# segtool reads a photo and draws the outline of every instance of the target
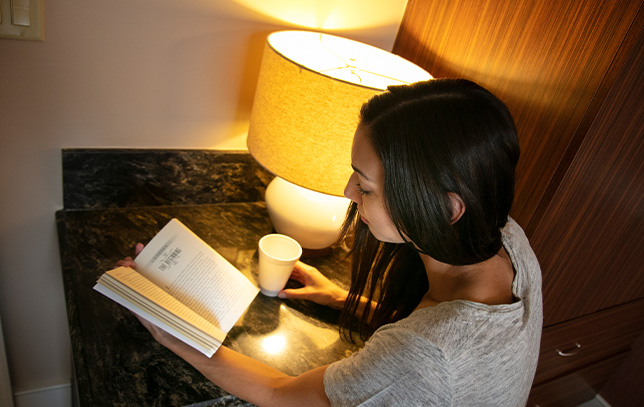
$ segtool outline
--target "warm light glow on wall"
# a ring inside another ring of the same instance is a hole
[[[248,8],[281,21],[303,27],[328,30],[361,29],[372,27],[384,26],[392,24],[399,24],[406,5],[407,0],[278,0],[234,0],[238,3]]]

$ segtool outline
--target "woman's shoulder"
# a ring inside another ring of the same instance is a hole
[[[453,301],[442,302],[434,306],[417,309],[407,317],[382,327],[376,332],[380,331],[411,337],[417,336],[441,346],[452,343],[461,336],[470,336],[469,330],[475,331],[480,330],[481,326],[491,324],[495,319],[496,308],[507,308],[501,313],[506,315],[508,307],[489,306],[468,301],[457,300]],[[508,308],[518,308],[517,305],[510,304]]]
[[[531,247],[528,239],[522,227],[512,218],[508,216],[508,222],[502,230],[502,237],[504,246],[514,264],[516,262],[525,263],[529,265],[539,267],[537,259]]]
[[[378,331],[386,332],[390,335],[396,335],[407,340],[416,340],[420,338],[441,348],[450,348],[456,346],[468,345],[493,338],[510,340],[525,323],[525,304],[522,299],[509,304],[489,305],[465,300],[444,301],[434,306],[417,309],[405,318],[382,327]]]
[[[503,230],[503,244],[511,260],[516,273],[515,280],[513,284],[513,294],[518,298],[540,303],[541,299],[541,271],[539,262],[533,250],[525,233],[519,224],[513,218],[508,218],[508,222]]]

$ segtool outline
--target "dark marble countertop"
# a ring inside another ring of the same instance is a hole
[[[154,341],[151,336],[127,310],[92,289],[98,277],[113,267],[120,258],[131,254],[136,243],[149,241],[171,218],[176,217],[219,252],[255,283],[257,270],[257,243],[260,237],[273,231],[261,194],[270,176],[254,162],[248,154],[198,150],[100,150],[72,149],[63,151],[64,208],[56,214],[73,358],[75,397],[78,406],[181,406],[202,407],[250,405],[221,390],[184,361]],[[292,375],[347,357],[358,347],[340,339],[337,327],[338,312],[309,302],[270,298],[259,294],[229,334],[223,344]],[[324,257],[302,258],[343,287],[349,285],[348,261],[345,248],[337,248]]]
[[[263,203],[236,203],[230,204],[63,211],[57,212],[57,218],[74,361],[74,369],[80,406],[182,406],[196,404],[200,406],[245,405],[215,386],[182,360],[158,344],[128,311],[91,289],[101,273],[111,268],[119,258],[131,253],[135,242],[146,242],[172,217],[178,218],[255,282],[257,267],[257,243],[260,237],[271,232],[272,228]],[[294,375],[348,356],[358,348],[340,339],[336,324],[339,312],[309,302],[284,300],[258,295],[246,312],[228,335],[224,345]],[[308,263],[316,266],[327,276],[345,287],[348,282],[346,250],[338,248],[325,257],[302,259]]]

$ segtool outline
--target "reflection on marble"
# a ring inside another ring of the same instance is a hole
[[[262,201],[266,186],[272,178],[247,152],[237,152],[210,150],[161,150],[139,149],[64,149],[62,155],[64,203],[65,209],[95,209],[117,207],[204,204]]]
[[[216,399],[206,401],[192,404],[184,407],[252,407],[255,405],[248,403],[233,396],[227,395],[228,396],[223,396]]]
[[[263,202],[210,205],[192,205],[74,211],[58,211],[57,216],[61,256],[73,352],[75,376],[80,406],[246,406],[250,405],[228,395],[179,358],[158,344],[128,311],[91,289],[98,276],[112,267],[118,259],[130,253],[137,242],[147,242],[171,217],[176,217],[241,270],[252,282],[256,283],[257,267],[257,243],[260,237],[273,231]],[[229,333],[224,345],[260,360],[289,374],[297,374],[351,355],[358,347],[340,339],[337,328],[338,311],[307,302],[265,297],[259,293],[250,307]],[[333,281],[343,286],[348,285],[348,261],[345,248],[337,248],[327,256],[302,260],[317,267]]]

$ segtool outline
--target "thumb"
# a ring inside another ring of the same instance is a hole
[[[278,298],[293,299],[297,299],[301,298],[306,297],[306,293],[303,293],[301,288],[297,289],[285,289],[281,290],[278,294]]]

